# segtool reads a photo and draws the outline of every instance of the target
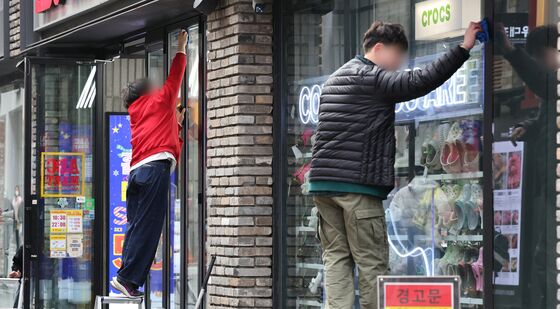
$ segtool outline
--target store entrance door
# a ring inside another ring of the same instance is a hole
[[[26,75],[25,84],[25,160],[25,228],[24,273],[25,277],[24,308],[85,308],[91,308],[96,279],[93,270],[99,255],[93,245],[104,240],[94,239],[96,223],[95,198],[99,191],[94,185],[96,165],[95,118],[97,85],[96,80],[97,68],[93,63],[39,58],[27,58],[25,64]]]

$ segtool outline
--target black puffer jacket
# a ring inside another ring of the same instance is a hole
[[[469,52],[457,45],[422,70],[398,72],[384,70],[365,58],[359,56],[349,61],[329,77],[322,90],[319,113],[319,120],[311,165],[310,181],[334,181],[392,188],[394,184],[395,138],[394,124],[395,120],[395,103],[408,101],[425,95],[440,86],[454,74],[469,57]]]

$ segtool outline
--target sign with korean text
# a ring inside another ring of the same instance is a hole
[[[529,33],[529,17],[528,13],[505,13],[503,14],[496,14],[495,19],[495,23],[501,24],[504,28],[506,34],[510,42],[514,44],[525,44]]]
[[[83,233],[83,211],[81,210],[66,210],[67,226],[67,233]]]
[[[41,177],[40,181],[41,197],[49,198],[50,197],[79,197],[84,195],[85,183],[85,153],[71,152],[67,153],[63,152],[43,152],[41,156]]]
[[[53,258],[65,258],[66,256],[66,245],[67,240],[66,238],[66,234],[51,234],[50,237],[50,257]]]
[[[471,21],[477,21],[481,20],[481,0],[430,0],[421,2],[415,4],[415,40],[434,40],[462,35],[465,30]]]
[[[49,211],[50,221],[50,258],[77,258],[82,256],[84,252],[84,246],[83,242],[84,238],[83,233],[83,210],[79,209],[52,209]]]
[[[460,297],[459,290],[459,277],[403,277],[383,276],[378,278],[379,296],[379,309],[459,309],[459,301]]]
[[[84,249],[83,240],[83,234],[68,234],[67,236],[66,234],[67,240],[67,245],[66,250],[69,258],[78,258],[83,256]]]

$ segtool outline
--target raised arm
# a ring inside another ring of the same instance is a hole
[[[170,102],[175,108],[176,99],[180,90],[185,72],[187,62],[186,55],[186,47],[188,36],[187,32],[183,29],[178,36],[178,49],[176,54],[172,62],[170,71],[168,77],[163,86],[161,90],[162,95],[165,99],[165,102]]]
[[[515,46],[512,50],[505,53],[505,57],[517,73],[520,78],[525,82],[529,89],[540,97],[545,99],[550,97],[551,94],[555,94],[556,76],[553,71],[547,70],[524,50]]]
[[[469,51],[460,46],[456,46],[448,51],[429,65],[422,69],[401,72],[389,71],[381,69],[377,77],[377,85],[376,89],[381,90],[384,98],[389,101],[396,103],[408,101],[426,95],[443,84],[446,81],[460,68],[469,57]]]
[[[463,43],[450,49],[446,53],[424,68],[425,69],[400,72],[390,71],[381,69],[376,79],[377,83],[376,88],[386,100],[398,103],[408,101],[426,95],[440,86],[452,76],[464,63],[470,57],[469,51],[475,46],[476,34],[482,30],[479,23],[471,22],[465,33]]]

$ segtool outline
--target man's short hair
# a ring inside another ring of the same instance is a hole
[[[374,21],[364,35],[363,44],[364,51],[367,53],[378,43],[381,43],[389,45],[396,45],[402,48],[403,52],[404,51],[408,50],[408,41],[405,32],[404,27],[400,24],[384,23],[380,21]]]
[[[123,102],[123,106],[128,110],[129,106],[139,98],[144,95],[149,91],[150,87],[150,80],[146,78],[142,78],[144,79],[139,79],[134,81],[128,84],[121,92]]]
[[[557,26],[547,25],[537,27],[531,30],[527,38],[527,51],[531,56],[536,57],[540,56],[544,50],[551,48],[553,49],[557,49],[557,42],[559,34]]]

